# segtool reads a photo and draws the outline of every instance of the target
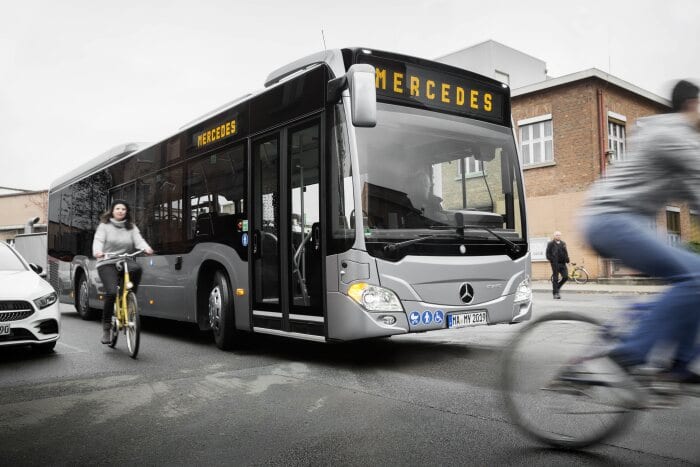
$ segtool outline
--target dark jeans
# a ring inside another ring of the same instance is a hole
[[[619,213],[598,215],[586,219],[585,235],[590,245],[604,257],[620,259],[625,265],[653,277],[661,277],[671,282],[672,286],[649,303],[649,310],[640,317],[632,333],[612,351],[627,365],[635,365],[645,363],[649,353],[658,342],[676,343],[676,361],[687,364],[699,354],[695,344],[700,322],[700,255],[668,245],[657,237],[655,232],[649,230],[647,218],[629,214]]]
[[[550,263],[552,270],[552,278],[553,294],[557,295],[562,286],[568,281],[568,269],[566,263]],[[559,280],[559,275],[561,275],[561,280]]]
[[[115,264],[107,264],[97,268],[98,274],[103,284],[105,292],[104,297],[104,303],[102,317],[102,322],[106,323],[110,322],[112,317],[117,293],[117,288],[120,284],[123,277],[123,271],[118,271]],[[129,259],[128,266],[130,279],[134,286],[133,291],[136,292],[141,276],[141,269],[135,261]]]

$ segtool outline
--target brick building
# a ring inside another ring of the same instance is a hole
[[[552,274],[543,252],[554,230],[560,230],[567,244],[572,262],[583,263],[593,278],[629,275],[636,272],[623,269],[618,263],[601,259],[585,245],[577,221],[577,213],[591,184],[607,170],[610,165],[626,157],[628,136],[633,133],[636,120],[642,117],[670,111],[670,101],[597,69],[590,69],[557,78],[546,76],[545,62],[493,41],[488,41],[437,59],[443,62],[470,69],[510,83],[519,83],[519,87],[512,89],[512,110],[524,173],[530,242],[532,251],[534,279],[546,279]],[[687,205],[672,203],[650,221],[650,227],[671,243],[700,240],[699,213],[689,210]]]

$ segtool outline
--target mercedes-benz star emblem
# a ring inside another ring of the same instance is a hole
[[[473,300],[474,296],[474,292],[473,288],[470,284],[465,282],[466,283],[461,284],[459,291],[459,295],[461,300],[465,303],[469,303]]]

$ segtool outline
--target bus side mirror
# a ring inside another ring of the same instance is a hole
[[[356,64],[351,66],[346,74],[350,94],[351,106],[352,124],[356,127],[376,127],[376,114],[377,110],[376,101],[375,74],[375,69],[372,65],[366,64]]]

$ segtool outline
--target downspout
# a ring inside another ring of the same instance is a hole
[[[604,134],[606,127],[606,120],[603,112],[604,108],[603,95],[602,89],[598,88],[597,93],[598,116],[599,146],[600,172],[601,177],[605,177],[606,169],[606,151]],[[602,264],[603,277],[611,277],[612,273],[611,261],[603,258],[599,255],[599,264]]]
[[[599,144],[600,173],[602,178],[605,176],[606,168],[606,154],[605,137],[604,137],[606,125],[606,119],[604,113],[603,91],[601,89],[597,89],[598,118]]]

